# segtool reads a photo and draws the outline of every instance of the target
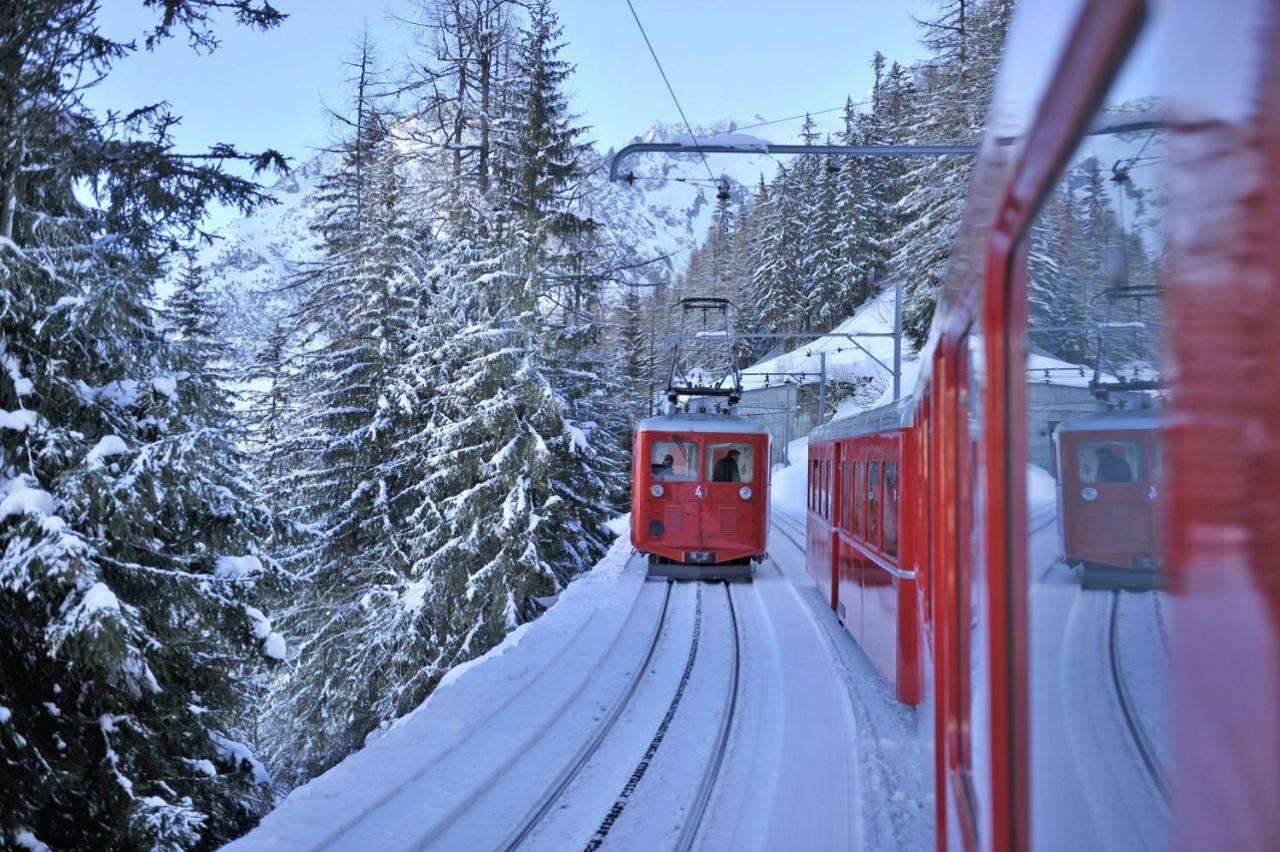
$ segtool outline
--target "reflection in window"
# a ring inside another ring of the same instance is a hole
[[[1026,566],[1014,566],[1027,580],[1031,827],[1030,848],[1156,849],[1174,847],[1162,770],[1171,760],[1168,721],[1169,652],[1164,635],[1165,593],[1159,588],[1162,491],[1148,483],[1164,476],[1162,450],[1150,440],[1162,421],[1153,416],[1150,430],[1125,423],[1141,412],[1159,413],[1165,395],[1163,353],[1167,131],[1159,124],[1160,104],[1148,88],[1164,60],[1139,50],[1113,92],[1040,207],[1027,233],[1026,408],[1022,412],[1032,461],[1058,423],[1076,425],[1058,430],[1059,496],[1027,513]]]
[[[890,555],[897,555],[898,549],[898,481],[897,464],[893,462],[886,462],[884,468],[884,539],[883,548],[884,552]]]
[[[713,443],[708,446],[707,462],[708,466],[707,477],[709,481],[719,483],[749,483],[753,480],[754,457],[752,445],[744,442],[726,442],[724,443]]]
[[[651,454],[651,473],[654,480],[669,481],[692,481],[697,479],[698,444],[688,441],[663,441],[654,442]]]
[[[874,545],[879,545],[880,508],[880,469],[881,463],[877,461],[871,461],[868,466],[867,540]]]
[[[865,492],[864,483],[864,463],[859,461],[854,464],[854,499],[852,532],[860,537],[863,533],[863,511]]]
[[[1092,483],[1132,483],[1138,481],[1142,470],[1141,447],[1138,441],[1105,440],[1081,441],[1078,450],[1078,474],[1081,482]]]

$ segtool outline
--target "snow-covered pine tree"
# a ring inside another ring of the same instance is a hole
[[[512,305],[525,304],[526,316],[517,318],[541,349],[535,358],[554,390],[566,431],[546,441],[553,454],[553,474],[565,508],[559,544],[564,576],[591,567],[599,558],[612,537],[604,523],[618,511],[627,491],[625,441],[630,425],[618,404],[625,392],[625,378],[606,366],[607,343],[602,328],[604,312],[596,223],[584,215],[581,201],[586,179],[587,145],[581,141],[587,129],[576,124],[565,89],[574,68],[561,57],[563,29],[549,0],[536,0],[528,7],[528,20],[519,33],[509,75],[509,113],[501,125],[496,154],[500,211],[516,228],[504,230],[518,246],[518,280],[526,292],[516,296]]]
[[[769,187],[768,200],[763,208],[758,264],[753,275],[752,291],[757,310],[755,319],[760,329],[767,333],[804,330],[807,326],[804,280],[804,261],[807,242],[804,234],[803,203],[805,196],[804,163],[812,158],[803,158],[787,167],[781,167]]]
[[[646,317],[642,298],[637,287],[628,287],[615,310],[613,323],[616,354],[609,362],[621,365],[625,393],[620,407],[630,423],[649,415],[653,393],[651,356]]]
[[[742,244],[738,260],[739,266],[738,273],[741,283],[742,300],[737,318],[739,330],[749,333],[760,333],[765,331],[761,317],[762,305],[762,284],[767,278],[763,271],[770,230],[775,224],[775,214],[768,184],[762,174],[755,189],[751,206],[745,215],[739,233]],[[750,354],[744,361],[748,363],[769,348],[765,343],[758,341],[747,348]]]
[[[858,223],[855,209],[850,217],[840,209],[841,184],[849,184],[848,173],[834,157],[815,158],[814,183],[807,200],[805,216],[811,240],[811,254],[806,264],[809,293],[809,312],[813,330],[826,331],[849,316],[860,301],[856,301],[858,276],[856,258],[841,251],[841,238],[847,232],[856,230]]]
[[[242,742],[250,725],[250,672],[283,643],[253,602],[263,572],[253,541],[270,520],[245,491],[227,424],[231,415],[198,345],[166,338],[149,307],[170,246],[198,233],[206,205],[215,198],[246,210],[261,199],[255,184],[225,173],[222,162],[242,155],[223,145],[202,160],[178,156],[167,131],[175,121],[162,106],[104,119],[83,104],[83,86],[105,74],[132,49],[100,34],[92,0],[14,0],[0,16],[0,364],[0,550],[0,671],[0,799],[0,844],[76,848],[185,848],[220,845],[253,821],[265,791],[265,773]],[[198,0],[167,0],[154,40],[178,26],[210,46],[209,16],[220,4]],[[244,22],[271,27],[280,16],[264,4],[245,2],[239,15]],[[192,327],[208,327],[192,308]],[[270,153],[254,159],[263,165],[279,159]],[[75,196],[80,190],[94,195],[90,205]]]
[[[939,14],[924,22],[923,44],[933,53],[920,70],[922,113],[915,130],[915,142],[928,143],[976,144],[982,134],[1013,4],[1012,0],[939,0]],[[944,276],[967,192],[973,158],[935,157],[924,159],[904,178],[909,190],[898,204],[897,212],[901,225],[894,237],[892,274],[905,282],[904,329],[917,346],[927,337],[939,288]]]
[[[290,781],[300,781],[328,767],[358,747],[370,730],[410,708],[425,692],[406,698],[400,687],[435,652],[427,637],[411,629],[413,611],[402,604],[411,586],[406,495],[427,472],[402,443],[418,426],[406,369],[409,342],[425,310],[427,245],[404,191],[404,157],[377,102],[375,60],[366,35],[355,59],[351,110],[338,121],[347,129],[337,148],[337,166],[319,182],[320,213],[315,226],[321,238],[322,257],[306,271],[311,287],[298,319],[309,340],[296,374],[286,374],[285,394],[296,401],[297,420],[283,453],[288,487],[276,486],[278,492],[293,494],[288,513],[313,531],[283,559],[297,579],[282,621],[296,641],[289,677],[278,684],[274,701],[279,710],[268,731],[274,759]]]

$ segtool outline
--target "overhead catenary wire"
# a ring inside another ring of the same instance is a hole
[[[733,128],[734,132],[742,131],[794,121],[808,117],[827,114],[844,110],[849,106],[864,106],[870,103],[868,99],[817,111],[809,111],[782,118],[764,121]]]
[[[695,146],[701,144],[690,123],[675,93],[671,83],[641,22],[631,0],[625,0],[649,51],[684,124]],[[716,178],[710,167],[704,152],[700,152],[702,161],[710,178],[714,181]]]

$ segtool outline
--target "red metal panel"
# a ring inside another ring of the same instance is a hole
[[[1280,20],[1275,3],[1228,0],[1213,4],[1177,4],[1175,55],[1196,56],[1194,71],[1212,67],[1218,74],[1186,73],[1179,76],[1169,151],[1175,178],[1171,196],[1168,320],[1177,333],[1168,335],[1177,372],[1173,425],[1168,431],[1171,468],[1165,547],[1176,591],[1170,616],[1176,669],[1171,704],[1174,709],[1174,822],[1179,847],[1185,849],[1280,849],[1280,811],[1274,804],[1280,785],[1280,571],[1280,325],[1280,107]]]
[[[695,442],[700,446],[696,478],[688,481],[662,480],[662,495],[654,497],[649,488],[655,484],[649,460],[655,442],[675,439],[675,433],[646,431],[633,438],[632,543],[639,551],[682,562],[687,551],[712,551],[718,563],[763,555],[766,549],[769,490],[767,476],[768,462],[757,463],[752,483],[709,482],[706,473],[708,444],[727,442],[751,444],[756,459],[768,459],[768,436],[724,433],[679,433],[680,440]],[[744,500],[739,494],[744,484],[751,488],[751,496]],[[660,523],[661,532],[655,532],[654,522]]]

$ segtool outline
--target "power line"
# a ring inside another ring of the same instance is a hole
[[[631,0],[625,0],[654,61],[692,140],[695,145],[701,144],[693,130],[678,99],[652,44],[635,10]],[[701,158],[709,176],[714,182],[715,176],[709,166],[705,153],[701,153]]]
[[[764,121],[735,128],[734,132],[778,124],[796,120],[811,116],[822,115],[843,110],[850,105],[855,106],[864,106],[871,102],[867,100],[842,105],[827,109],[802,113],[784,118]]]

